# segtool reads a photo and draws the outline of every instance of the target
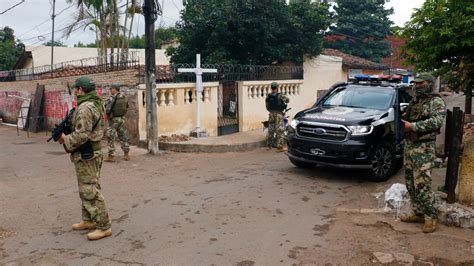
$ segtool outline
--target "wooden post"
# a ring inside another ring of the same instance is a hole
[[[451,110],[447,110],[446,122],[445,129],[445,139],[444,156],[445,158],[448,156],[450,149],[452,141],[453,130],[452,123],[452,112]]]
[[[459,167],[459,160],[462,142],[463,132],[463,125],[464,115],[462,110],[458,107],[454,107],[452,114],[452,134],[449,151],[448,162],[446,173],[446,179],[445,184],[447,191],[447,203],[455,203],[455,189],[457,184]]]

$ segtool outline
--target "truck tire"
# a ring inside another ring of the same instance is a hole
[[[371,164],[370,175],[371,175],[370,179],[377,182],[387,181],[394,173],[397,166],[395,154],[395,150],[393,146],[386,142],[383,142],[375,148],[373,152],[370,160]]]
[[[289,157],[290,162],[294,165],[299,168],[311,168],[315,167],[316,164],[309,163],[300,161],[290,158]]]

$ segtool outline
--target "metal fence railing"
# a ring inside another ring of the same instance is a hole
[[[202,68],[213,69],[217,69],[217,73],[203,73],[202,77],[203,82],[222,81],[232,81],[255,80],[278,80],[299,79],[303,79],[303,66],[277,66],[255,65],[210,65],[202,65]],[[195,82],[196,77],[195,73],[179,73],[177,68],[195,68],[195,64],[173,64],[170,66],[157,66],[156,73],[157,83],[170,83]]]
[[[139,66],[139,60],[138,53],[134,51],[130,52],[125,52],[109,54],[105,56],[87,58],[54,64],[52,65],[45,65],[31,68],[5,71],[0,71],[0,82],[8,81],[35,80],[62,77],[106,72],[133,68]]]

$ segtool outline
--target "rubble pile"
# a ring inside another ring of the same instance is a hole
[[[163,135],[159,137],[159,142],[179,142],[188,141],[192,138],[191,137],[183,134],[172,134],[171,136]]]
[[[460,204],[448,204],[444,201],[438,208],[440,222],[446,225],[455,226],[463,228],[469,228],[474,229],[474,214],[473,210],[465,206],[461,206]]]
[[[436,203],[435,206],[438,210],[438,218],[440,223],[450,226],[457,226],[457,227],[474,229],[474,210],[469,207],[458,203],[448,204],[446,201],[447,194],[436,190],[434,194]],[[395,215],[396,220],[401,216],[408,216],[413,214],[411,203],[405,186],[404,184],[396,183],[391,186],[384,194],[384,210],[386,213]]]

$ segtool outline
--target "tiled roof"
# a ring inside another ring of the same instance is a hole
[[[384,64],[377,63],[360,57],[347,54],[340,51],[336,49],[324,49],[322,53],[324,55],[332,56],[341,57],[343,62],[343,66],[350,68],[360,69],[375,70],[382,70],[389,69],[389,66]]]

